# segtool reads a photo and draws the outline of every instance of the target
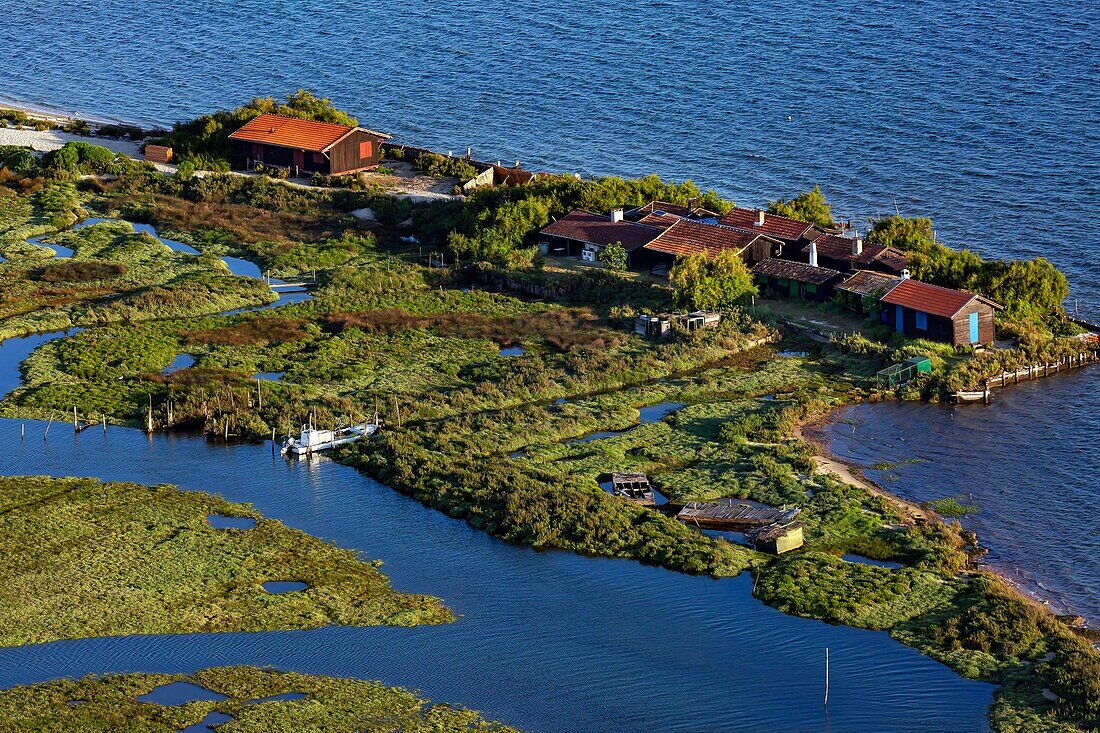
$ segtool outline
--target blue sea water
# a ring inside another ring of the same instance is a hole
[[[208,0],[43,0],[6,2],[0,25],[0,95],[68,110],[164,124],[261,95],[282,95],[300,86],[312,88],[357,114],[363,124],[393,133],[399,141],[459,152],[471,145],[476,157],[521,162],[535,170],[685,176],[752,206],[820,184],[840,216],[858,223],[892,211],[933,217],[940,239],[995,257],[1048,257],[1067,272],[1084,313],[1100,318],[1100,261],[1092,242],[1100,220],[1095,201],[1100,188],[1100,4],[1081,0],[978,2],[872,0],[866,3],[724,3],[694,0],[631,0],[615,3],[509,1],[380,3],[351,0],[213,3]]]

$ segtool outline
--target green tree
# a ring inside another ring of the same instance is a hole
[[[777,200],[770,203],[768,209],[770,213],[802,221],[826,228],[834,226],[834,222],[831,214],[830,207],[818,185],[810,191],[802,193],[790,200]]]
[[[608,245],[599,253],[598,257],[600,261],[607,265],[608,269],[615,271],[626,271],[628,262],[628,254],[626,250],[620,242],[615,242]]]
[[[756,295],[757,289],[751,273],[741,258],[732,252],[726,250],[711,260],[703,253],[694,254],[678,260],[669,273],[669,279],[673,286],[677,302],[682,306],[693,309],[710,310],[732,307],[749,295]]]

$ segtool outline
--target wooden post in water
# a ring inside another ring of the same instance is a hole
[[[829,691],[829,648],[826,647],[825,681],[824,705],[827,708],[828,703]]]
[[[25,440],[25,423],[24,423],[22,424],[21,425],[21,440]]]
[[[151,393],[149,396],[149,400],[147,416],[147,433],[151,434],[153,431],[153,423],[152,402]]]
[[[52,413],[46,428],[43,435],[44,440],[47,438],[49,430],[52,424],[54,417]]]

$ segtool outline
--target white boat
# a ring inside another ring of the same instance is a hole
[[[283,455],[289,454],[297,456],[302,456],[331,449],[343,445],[354,442],[364,437],[369,437],[377,432],[380,424],[376,421],[332,430],[317,429],[311,425],[303,425],[299,437],[288,436],[282,445],[281,450]]]

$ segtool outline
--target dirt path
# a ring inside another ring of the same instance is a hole
[[[816,449],[815,462],[818,470],[833,474],[845,482],[865,489],[876,496],[882,497],[896,507],[905,522],[911,524],[917,521],[927,522],[935,519],[936,515],[919,504],[899,497],[865,476],[860,467],[846,463],[834,456],[828,449],[824,434],[824,427],[831,418],[827,415],[795,427],[794,438],[813,444]]]

